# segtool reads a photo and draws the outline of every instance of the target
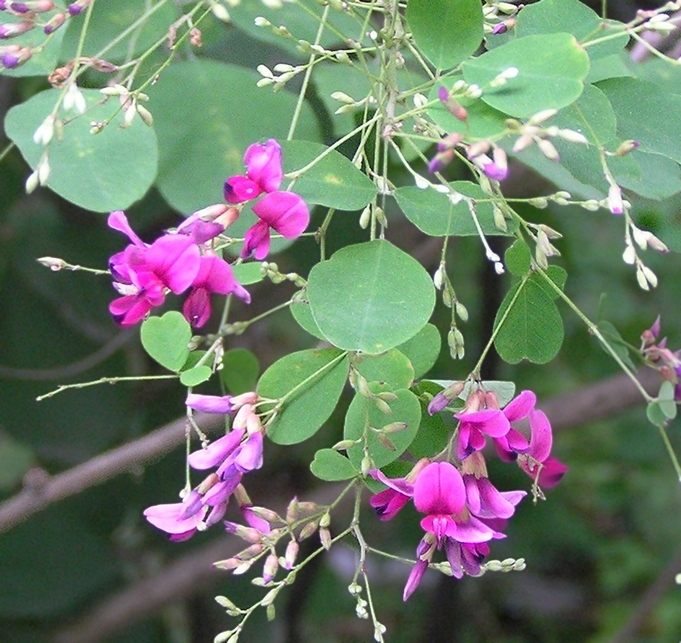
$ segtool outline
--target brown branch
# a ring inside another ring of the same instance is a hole
[[[103,483],[119,474],[134,470],[136,467],[154,462],[184,442],[186,421],[183,417],[141,438],[104,453],[61,474],[51,477],[44,473],[45,479],[26,487],[15,496],[0,505],[0,533],[7,531],[53,503],[79,493],[89,488]],[[206,432],[211,432],[223,425],[223,417],[219,415],[195,414],[195,419],[199,427]]]

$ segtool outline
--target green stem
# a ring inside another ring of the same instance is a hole
[[[679,481],[681,484],[681,466],[670,442],[664,427],[660,425],[656,425],[658,428],[664,444],[672,463]]]
[[[320,368],[295,386],[276,402],[277,403],[270,413],[274,413],[279,410],[287,400],[301,389],[308,385],[312,381],[324,372],[337,364],[348,355],[348,351],[344,351],[339,355]]]
[[[170,379],[178,379],[178,374],[172,375],[146,376],[105,377],[96,380],[82,383],[77,383],[65,385],[61,385],[56,389],[46,394],[37,397],[35,401],[40,401],[54,396],[68,389],[80,389],[106,383],[115,384],[120,382],[131,381],[165,380]]]
[[[287,136],[287,140],[292,140],[300,116],[311,74],[315,58],[318,55],[313,51],[310,55],[308,66],[305,73]],[[328,3],[324,9],[316,35],[314,45],[319,46],[320,41],[325,28],[330,8]]]
[[[587,327],[589,332],[597,338],[601,343],[606,351],[615,361],[625,373],[635,386],[647,403],[653,402],[654,398],[650,396],[631,370],[623,361],[603,335],[597,325],[590,321],[563,291],[553,281],[543,269],[537,268],[536,272],[542,276],[546,282],[554,291],[573,311]]]
[[[494,328],[491,336],[482,352],[482,353],[477,363],[472,371],[472,373],[479,377],[482,364],[493,343],[511,311],[531,274],[530,272],[524,276],[508,306],[501,318]]]

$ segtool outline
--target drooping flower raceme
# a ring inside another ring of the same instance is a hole
[[[224,516],[230,497],[240,485],[244,474],[261,467],[263,462],[263,428],[252,404],[258,398],[254,392],[230,398],[189,394],[186,404],[191,408],[208,412],[231,412],[237,410],[231,431],[203,448],[189,454],[188,461],[191,468],[199,471],[216,470],[205,478],[203,482],[188,493],[182,502],[152,506],[145,510],[144,515],[150,523],[169,534],[172,540],[184,540],[190,538],[197,531],[215,524]]]

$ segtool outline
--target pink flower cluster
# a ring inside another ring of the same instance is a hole
[[[641,336],[641,354],[652,366],[658,370],[663,380],[670,381],[674,386],[674,399],[678,401],[681,400],[681,350],[672,351],[667,346],[667,337],[658,340],[661,328],[661,321],[659,316],[651,327],[643,332]]]
[[[224,183],[224,197],[227,202],[233,204],[241,204],[254,199],[265,193],[264,197],[252,206],[253,211],[260,220],[247,231],[241,257],[249,257],[253,255],[258,261],[263,259],[268,255],[270,244],[270,227],[289,240],[300,236],[309,223],[309,211],[303,199],[295,193],[279,190],[283,177],[281,148],[275,139],[271,139],[264,144],[253,144],[245,151],[244,160],[247,170],[246,175],[231,176]]]
[[[417,560],[404,589],[403,599],[407,600],[417,587],[430,563],[435,550],[444,549],[453,575],[460,579],[464,574],[478,575],[492,540],[506,537],[502,532],[507,520],[513,516],[516,506],[527,493],[523,491],[500,492],[488,478],[486,464],[481,451],[486,443],[486,435],[493,439],[499,457],[505,461],[517,461],[523,470],[535,480],[535,484],[551,487],[558,483],[567,470],[565,465],[549,455],[552,443],[551,426],[545,414],[535,409],[536,397],[531,391],[524,391],[501,410],[494,393],[478,390],[469,395],[465,409],[454,416],[459,422],[456,438],[456,465],[449,461],[420,460],[406,478],[390,479],[378,470],[369,471],[372,476],[389,487],[371,497],[371,503],[381,520],[389,520],[412,499],[417,510],[426,516],[420,521],[425,534],[416,550]],[[461,391],[464,383],[457,383],[433,398],[429,406],[430,414],[442,411]],[[522,432],[521,423],[529,424],[529,440]]]
[[[166,233],[150,244],[145,244],[132,229],[123,211],[112,212],[108,220],[108,226],[126,235],[131,242],[124,250],[111,257],[109,267],[114,280],[114,287],[121,296],[111,303],[109,309],[115,320],[123,327],[131,326],[146,318],[152,309],[163,304],[168,293],[180,294],[189,291],[182,313],[192,325],[198,328],[207,323],[211,313],[210,293],[226,295],[233,294],[249,303],[250,295],[235,279],[230,265],[215,251],[213,240],[238,218],[241,209],[234,206],[267,192],[266,196],[252,207],[259,221],[246,232],[242,256],[246,258],[254,254],[256,259],[262,260],[269,251],[270,227],[288,238],[295,238],[303,232],[309,223],[309,211],[303,199],[292,192],[278,191],[283,175],[281,164],[281,148],[274,139],[266,143],[250,145],[244,156],[248,174],[229,178],[225,184],[225,197],[228,203],[209,206],[192,214],[175,231]]]
[[[230,496],[237,495],[240,500],[239,504],[246,518],[257,521],[257,517],[251,517],[249,503],[242,499],[248,497],[240,486],[244,473],[261,468],[263,461],[263,427],[253,405],[257,399],[257,393],[247,393],[234,397],[221,397],[189,394],[186,405],[193,409],[213,413],[228,413],[236,411],[231,431],[224,436],[188,456],[188,464],[195,470],[204,471],[215,468],[215,472],[209,474],[202,483],[187,493],[182,502],[178,503],[156,505],[146,509],[143,514],[151,524],[169,534],[171,540],[177,541],[189,539],[199,530],[203,530],[219,522],[225,514]]]

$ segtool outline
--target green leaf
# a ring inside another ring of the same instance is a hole
[[[153,316],[143,322],[141,328],[141,342],[146,352],[156,361],[169,370],[179,372],[187,360],[190,353],[188,346],[192,336],[191,327],[182,314],[177,311],[169,311],[161,317]]]
[[[348,458],[342,455],[333,449],[326,448],[317,451],[313,461],[310,465],[310,469],[317,478],[327,481],[340,481],[349,479],[358,476],[357,472]]]
[[[598,84],[612,105],[617,118],[617,131],[622,140],[632,139],[638,141],[640,151],[662,155],[681,163],[681,120],[673,118],[669,118],[669,114],[677,114],[681,112],[681,96],[674,95],[662,90],[656,84],[631,78],[617,78],[603,81]],[[659,123],[664,123],[664,127],[660,127]]]
[[[66,28],[58,29],[48,39],[41,28],[35,28],[25,33],[9,40],[5,44],[18,45],[33,50],[33,54],[27,62],[13,69],[6,69],[0,65],[0,76],[22,77],[37,76],[45,77],[52,73],[58,65],[59,55]],[[10,13],[2,13],[2,24],[8,24],[22,21],[26,18],[22,15],[14,15]],[[42,13],[41,16],[46,22],[59,12],[55,10],[47,13]]]
[[[220,371],[220,376],[222,381],[232,395],[238,395],[246,392],[255,390],[257,380],[260,370],[260,365],[257,357],[250,351],[244,348],[236,348],[228,351],[224,354],[222,361],[222,368]]]
[[[481,43],[483,36],[483,17],[481,3],[477,0],[408,0],[406,18],[417,47],[437,69],[446,69],[456,66],[475,52]]]
[[[305,141],[296,140],[282,142],[283,158],[283,168],[285,173],[295,172],[303,168],[326,151],[324,158],[313,166],[297,179],[292,189],[306,200],[307,204],[318,204],[341,210],[359,210],[368,204],[378,194],[374,183],[348,159],[335,150],[328,151],[326,146]]]
[[[367,435],[368,454],[372,459],[376,467],[380,468],[395,460],[409,447],[417,432],[421,418],[421,406],[417,397],[407,389],[399,389],[394,392],[398,399],[388,402],[393,413],[387,414],[378,409],[374,401],[357,394],[351,403],[346,414],[344,429],[344,438],[350,440],[356,440],[362,437],[367,425],[376,429],[380,429],[389,424],[396,422],[402,422],[407,425],[405,429],[397,432],[388,434],[387,438],[393,443],[395,450],[389,448],[379,441],[375,431],[368,430]],[[348,457],[357,470],[361,468],[361,462],[364,455],[364,445],[361,443],[347,450]]]
[[[517,39],[464,63],[463,72],[465,80],[485,88],[481,99],[490,106],[512,116],[526,118],[542,110],[550,108],[559,109],[568,105],[579,97],[583,89],[583,81],[589,70],[589,57],[572,35],[564,33],[527,36]],[[487,88],[490,82],[510,67],[518,68],[518,75],[499,88]]]
[[[183,371],[180,375],[180,381],[183,386],[190,387],[196,386],[210,379],[213,370],[208,366],[202,365]]]
[[[406,356],[411,362],[414,372],[414,377],[419,378],[426,374],[434,365],[439,355],[441,348],[441,338],[439,330],[432,324],[427,324],[422,330],[406,342],[398,346],[398,350]]]
[[[558,352],[562,344],[564,333],[562,319],[558,310],[545,288],[539,281],[541,277],[533,274],[514,286],[504,298],[495,318],[495,329],[504,320],[494,342],[498,354],[506,362],[514,364],[524,359],[540,364],[549,362]]]
[[[155,3],[154,10],[149,12],[150,6],[148,0],[108,0],[104,3],[94,3],[89,21],[81,55],[86,56],[100,56],[110,62],[122,62],[143,53],[168,33],[168,26],[176,21],[181,14],[177,6],[172,3]],[[85,11],[77,16],[69,19],[67,24],[63,28],[66,32],[61,56],[62,60],[71,60],[76,56],[85,19]],[[130,30],[125,38],[117,39],[120,35],[136,22],[138,26]],[[115,38],[119,41],[112,47],[108,46]],[[101,56],[102,51],[106,52]]]
[[[574,35],[581,45],[601,38],[606,35],[610,38],[592,46],[587,46],[586,50],[591,59],[602,58],[619,52],[625,47],[629,40],[628,34],[621,29],[619,36],[613,37],[616,28],[625,26],[616,21],[604,20],[594,11],[578,0],[543,0],[525,7],[518,13],[517,24],[514,30],[518,38],[530,35],[565,32]]]
[[[261,397],[280,399],[294,391],[284,403],[268,430],[267,435],[274,443],[287,445],[304,441],[316,433],[332,413],[335,408],[348,376],[349,364],[347,357],[342,357],[342,352],[334,349],[300,351],[290,354],[280,359],[267,369],[258,382],[257,391]]]
[[[238,264],[232,266],[234,276],[241,285],[248,285],[257,283],[263,280],[264,276],[262,273],[261,268],[262,263],[257,261]]]
[[[321,340],[327,340],[319,328],[312,314],[308,299],[298,298],[291,303],[289,309],[296,322],[306,331],[313,336]]]
[[[667,417],[663,411],[660,402],[656,401],[652,401],[647,405],[646,412],[648,419],[653,425],[661,427],[665,426],[667,421]]]
[[[412,385],[414,377],[414,369],[408,358],[397,349],[393,349],[380,355],[359,355],[353,360],[353,365],[368,382],[377,382],[388,385],[391,389],[408,388]]]
[[[658,395],[657,401],[662,412],[668,420],[672,420],[676,418],[677,414],[677,406],[675,398],[675,385],[668,381],[664,381],[661,385]]]
[[[222,187],[226,177],[244,173],[243,154],[249,145],[260,140],[286,137],[289,122],[296,103],[296,97],[286,91],[276,93],[255,87],[260,75],[242,68],[211,60],[199,59],[173,65],[164,71],[160,82],[149,88],[149,108],[152,113],[159,140],[159,173],[157,185],[162,194],[172,207],[186,214],[210,204],[222,201]],[[319,132],[310,108],[305,103],[297,132],[301,138],[315,139]],[[232,236],[240,236],[255,220],[255,215],[243,213],[229,229]]]
[[[511,274],[517,277],[524,277],[529,271],[531,266],[532,258],[531,252],[528,246],[522,239],[517,239],[506,251],[504,257],[506,267]]]
[[[616,328],[612,323],[606,320],[601,320],[596,324],[599,330],[610,346],[622,361],[633,370],[637,369],[631,358],[629,352],[629,347]],[[598,343],[604,351],[605,349],[600,342]]]
[[[242,0],[237,3],[230,3],[229,12],[232,24],[259,41],[263,41],[299,56],[298,40],[303,40],[309,43],[315,42],[325,8],[315,0],[298,0],[294,3],[286,2],[271,7],[258,0]],[[345,36],[361,40],[364,36],[353,12],[331,10],[324,22],[326,28],[322,30],[319,44],[323,47],[333,49],[335,45],[345,43]],[[273,27],[285,26],[294,37],[287,39],[275,34],[271,27],[260,27],[255,24],[256,17],[263,17],[272,23]],[[248,43],[252,46],[259,43]]]
[[[136,117],[130,127],[124,128],[119,127],[121,117],[115,114],[121,108],[117,99],[112,98],[101,104],[104,96],[97,90],[82,90],[89,109],[85,115],[71,119],[74,114],[68,113],[69,121],[64,127],[62,140],[53,141],[49,148],[49,163],[52,170],[47,183],[48,187],[67,200],[87,210],[103,212],[126,208],[143,197],[155,179],[157,165],[157,145],[154,131]],[[6,134],[15,142],[26,160],[34,170],[40,160],[44,148],[33,141],[34,132],[51,112],[59,99],[60,91],[52,89],[40,93],[9,111],[5,121]],[[91,121],[104,122],[110,119],[114,120],[98,134],[90,134]]]
[[[416,435],[409,447],[410,454],[416,458],[431,457],[440,452],[445,448],[457,422],[451,413],[438,413],[432,416],[427,411],[427,403],[422,401],[421,404],[422,410],[420,426]],[[424,380],[418,383],[415,390],[417,395],[427,392],[434,396],[444,388],[433,382]]]
[[[468,206],[464,199],[454,204],[447,195],[432,189],[422,189],[415,186],[408,186],[395,189],[394,197],[407,218],[422,231],[431,236],[478,236],[478,231]],[[475,207],[482,230],[487,235],[509,236],[519,227],[515,221],[508,221],[508,232],[503,232],[497,229],[494,223],[493,205],[488,202],[478,202]],[[449,184],[453,190],[473,199],[487,199],[488,197],[478,185],[468,181],[456,181]]]
[[[463,97],[457,99],[460,105],[467,109],[467,120],[463,122],[456,118],[439,99],[438,92],[441,85],[451,90],[455,82],[462,77],[458,76],[453,78],[447,78],[445,82],[434,84],[428,96],[431,106],[427,109],[427,113],[433,121],[447,132],[457,132],[465,136],[467,140],[486,139],[493,138],[504,133],[507,129],[506,122],[508,115],[491,107],[480,99],[467,98]]]
[[[312,314],[323,335],[334,345],[343,349],[375,354],[384,352],[408,340],[421,330],[428,321],[435,304],[435,294],[431,277],[417,261],[387,241],[377,240],[346,247],[335,253],[330,260],[315,265],[310,273],[307,290]]]

